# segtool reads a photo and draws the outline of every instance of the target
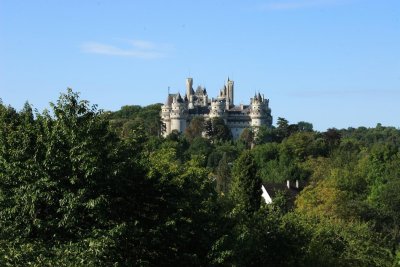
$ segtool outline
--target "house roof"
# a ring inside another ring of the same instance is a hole
[[[271,198],[274,198],[279,192],[283,192],[291,194],[290,195],[295,197],[300,191],[300,189],[296,188],[293,187],[289,188],[284,184],[270,183],[266,183],[268,184],[263,184],[268,193],[270,194]]]
[[[296,187],[294,182],[292,182],[291,181],[289,189],[286,183],[264,183],[262,184],[270,197],[273,200],[279,193],[283,193],[287,198],[288,202],[293,204],[297,196],[300,192],[305,186],[305,184],[301,182],[300,181],[298,189],[297,187]]]

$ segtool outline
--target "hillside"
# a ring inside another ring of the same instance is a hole
[[[328,129],[324,132],[314,131],[310,122],[289,123],[285,118],[278,118],[276,127],[259,129],[257,135],[248,129],[235,142],[224,131],[223,121],[212,122],[211,128],[219,129],[207,131],[203,122],[195,120],[184,133],[174,132],[165,138],[160,135],[160,103],[145,107],[125,106],[115,112],[101,112],[70,89],[50,106],[51,112],[34,113],[28,103],[20,112],[5,104],[0,105],[0,256],[3,266],[260,266],[400,266],[400,130],[395,127],[386,127],[379,124],[373,128]],[[267,205],[261,197],[261,184],[286,184],[287,179],[293,183],[297,180],[305,186],[292,203],[283,190]]]

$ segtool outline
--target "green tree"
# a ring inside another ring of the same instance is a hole
[[[227,141],[232,139],[232,134],[230,130],[227,126],[222,118],[214,118],[206,122],[205,127],[207,137],[211,139],[213,141],[211,142]]]
[[[207,256],[210,244],[220,235],[217,227],[219,208],[216,203],[217,197],[213,181],[208,176],[208,171],[198,163],[204,160],[194,157],[183,165],[178,158],[177,151],[173,148],[162,148],[150,154],[148,165],[150,166],[148,178],[155,181],[157,194],[153,196],[157,199],[157,206],[154,210],[157,222],[150,230],[147,236],[149,253],[146,258],[153,266],[161,262],[165,265],[174,265],[178,263],[185,265],[203,266],[207,264]]]
[[[204,118],[202,117],[196,117],[192,119],[189,125],[185,130],[184,134],[187,139],[191,142],[197,137],[202,137],[202,135],[205,129],[205,125]]]
[[[281,141],[278,136],[278,131],[274,127],[270,127],[262,126],[258,129],[257,134],[254,139],[254,143],[258,145],[261,144],[272,142],[276,142]]]
[[[334,128],[330,128],[325,132],[323,133],[323,137],[328,147],[330,152],[334,150],[340,144],[341,136],[340,132],[336,129]]]
[[[245,148],[250,149],[252,147],[254,140],[254,133],[251,129],[247,128],[245,128],[241,134],[238,141],[243,144]]]
[[[127,106],[122,106],[120,110],[113,112],[108,112],[103,115],[106,119],[110,121],[112,128],[118,132],[122,137],[126,137],[130,131],[134,129],[138,126],[143,127],[148,135],[153,136],[159,136],[161,132],[162,125],[160,115],[161,108],[161,104],[154,104],[147,106],[143,107],[135,105]]]
[[[228,191],[231,175],[231,168],[229,164],[227,155],[228,154],[224,153],[216,169],[216,188],[217,192],[221,193],[226,194]]]
[[[285,118],[279,117],[278,116],[277,123],[277,137],[279,138],[279,142],[281,141],[288,136],[289,136],[289,122]]]
[[[238,209],[250,213],[257,211],[260,207],[261,203],[261,180],[257,174],[257,169],[256,164],[252,155],[249,151],[244,151],[240,157],[235,161],[232,174],[233,178],[231,188],[231,196],[236,205]]]
[[[298,131],[303,132],[313,132],[313,127],[312,123],[307,122],[303,121],[301,121],[297,123],[298,129]]]
[[[212,149],[212,147],[209,141],[206,139],[202,137],[195,137],[192,141],[189,147],[185,152],[186,157],[189,158],[193,158],[193,156],[197,156],[200,155],[204,157],[204,159],[206,159],[210,153]]]
[[[148,208],[146,197],[151,194],[151,188],[145,179],[138,154],[130,154],[129,150],[141,146],[133,139],[126,143],[121,143],[117,137],[108,130],[108,125],[95,106],[90,107],[88,101],[80,100],[78,94],[69,89],[67,93],[62,95],[56,104],[51,104],[54,118],[47,113],[37,114],[34,121],[27,105],[21,113],[17,113],[10,117],[10,110],[2,108],[0,115],[1,130],[0,135],[0,189],[0,254],[5,265],[24,266],[30,262],[37,266],[51,265],[76,266],[108,266],[117,262],[135,264],[139,261],[143,252],[138,244],[141,231],[145,220],[143,216]],[[126,243],[127,236],[132,238]]]

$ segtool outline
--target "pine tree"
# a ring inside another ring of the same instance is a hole
[[[231,196],[237,208],[244,211],[248,213],[252,213],[256,211],[260,208],[261,202],[261,180],[257,173],[256,164],[252,155],[249,151],[244,151],[243,153],[236,161],[233,168],[233,179],[231,189]]]
[[[228,160],[226,153],[224,153],[223,156],[219,162],[219,163],[216,170],[216,179],[217,183],[216,188],[217,188],[217,192],[226,194],[228,191],[228,186],[231,174],[230,173],[230,168]]]

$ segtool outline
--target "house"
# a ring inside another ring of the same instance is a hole
[[[270,204],[272,203],[274,198],[279,194],[284,194],[287,198],[288,202],[292,204],[293,205],[296,197],[304,187],[304,183],[300,183],[297,179],[294,183],[287,179],[286,184],[286,185],[282,183],[263,183],[261,188],[262,190],[262,196],[266,204]]]

